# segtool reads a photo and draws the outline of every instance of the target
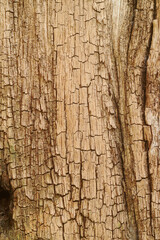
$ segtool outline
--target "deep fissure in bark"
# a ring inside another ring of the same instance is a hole
[[[11,229],[13,225],[12,212],[13,214],[13,205],[12,201],[13,201],[12,197],[12,193],[11,189],[6,189],[1,185],[1,181],[0,183],[0,226],[2,229],[1,228],[0,232],[2,232],[6,230]]]
[[[143,96],[143,117],[144,125],[148,125],[146,122],[145,116],[146,98],[147,79],[147,64],[150,54],[151,46],[153,38],[153,23],[152,23],[150,31],[150,36],[148,46],[146,50],[146,57],[144,60],[144,72],[142,76],[142,91],[144,95]],[[145,147],[147,154],[146,160],[147,162],[147,166],[148,180],[149,184],[150,198],[150,205],[149,203],[150,209],[150,221],[151,233],[153,237],[155,237],[154,228],[153,230],[152,221],[152,210],[153,212],[152,205],[152,194],[153,190],[152,181],[152,175],[150,171],[150,167],[149,156],[150,143],[146,140],[145,141]],[[156,0],[154,0],[154,6],[153,19],[156,19],[157,15],[156,4]],[[150,131],[152,131],[151,127],[149,126],[150,127]]]

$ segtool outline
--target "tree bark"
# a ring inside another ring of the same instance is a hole
[[[121,239],[126,240],[160,240],[160,163],[160,109],[160,78],[159,74],[160,64],[159,56],[160,50],[160,0],[65,0],[61,1],[45,0],[1,0],[0,5],[0,153],[0,239],[9,239],[80,240],[78,239],[99,240]]]

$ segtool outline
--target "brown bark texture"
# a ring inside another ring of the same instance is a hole
[[[17,240],[81,240],[160,240],[160,97],[160,0],[0,0],[0,239]]]

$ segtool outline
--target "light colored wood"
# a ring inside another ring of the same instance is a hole
[[[6,230],[1,222],[0,233],[0,239],[77,240],[81,239],[96,240],[110,240],[115,239],[130,240],[145,240],[160,239],[159,192],[159,98],[160,94],[159,83],[159,11],[159,2],[152,0],[65,0],[61,1],[45,0],[1,0],[0,5],[0,151],[0,188],[12,192],[10,207],[14,224]]]

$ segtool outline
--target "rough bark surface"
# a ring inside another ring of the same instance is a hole
[[[160,240],[160,137],[160,76],[159,72],[160,66],[160,0],[61,0],[57,1],[49,0],[0,0],[0,7],[0,239],[12,239],[77,240],[81,239],[94,240],[154,240]]]

